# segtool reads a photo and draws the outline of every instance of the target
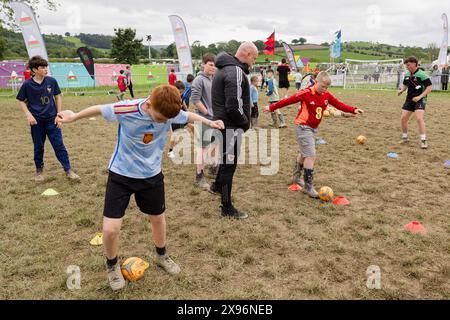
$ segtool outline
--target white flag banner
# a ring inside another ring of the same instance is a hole
[[[16,23],[20,26],[27,50],[28,54],[30,58],[34,56],[38,55],[47,60],[48,62],[48,57],[44,41],[37,22],[34,14],[31,8],[27,5],[21,2],[11,2],[10,5],[13,10]]]
[[[444,31],[444,36],[441,47],[440,48],[439,56],[437,62],[439,69],[443,69],[442,68],[446,63],[447,65],[447,58],[448,38],[448,19],[446,14],[444,13],[441,18],[443,19],[444,25],[443,27]]]
[[[170,15],[169,18],[172,28],[178,56],[180,68],[180,72],[183,74],[193,74],[193,69],[191,51],[188,38],[186,27],[181,17],[174,15]]]

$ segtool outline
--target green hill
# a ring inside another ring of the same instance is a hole
[[[347,59],[370,60],[382,60],[402,58],[413,55],[420,59],[422,63],[429,63],[437,58],[439,49],[403,46],[401,44],[397,46],[386,44],[362,41],[342,42],[342,52],[341,61]],[[311,49],[298,51],[294,48],[296,54],[302,57],[310,57],[312,63],[321,62],[328,62],[330,61],[328,49]],[[284,52],[277,52],[276,57],[270,56],[260,55],[257,61],[262,62],[269,60],[280,60],[284,56]]]
[[[23,38],[21,33],[15,32],[0,28],[0,37],[6,39],[7,43],[7,47],[3,55],[5,59],[22,59],[27,57],[27,53]],[[57,35],[44,35],[44,38],[49,56],[58,57],[73,56],[76,50],[75,45],[71,42],[65,40],[64,37]]]
[[[78,48],[86,45],[79,39],[80,38],[70,36],[66,36],[65,38],[64,36],[64,40],[65,40],[72,43]]]
[[[330,61],[329,50],[311,50],[295,51],[295,55],[299,55],[301,57],[306,57],[310,58],[312,63],[317,62],[326,62]],[[368,53],[359,53],[344,51],[342,51],[341,61],[344,61],[346,59],[372,60],[377,60],[388,59],[388,57],[383,55],[383,56],[376,55]],[[265,59],[273,60],[273,56],[260,55],[256,61],[261,62],[268,61]],[[280,60],[284,55],[279,54],[275,56],[275,60]],[[337,61],[337,59],[334,60]]]
[[[100,48],[83,42],[79,37],[71,36],[67,36],[63,39],[74,44],[76,48],[86,46],[90,48],[92,50],[94,57],[100,58],[105,57],[109,57],[110,49],[104,48]],[[107,37],[109,36],[104,36]]]
[[[82,46],[87,46],[77,37],[71,36],[67,37],[51,34],[49,35],[44,35],[44,39],[46,46],[48,55],[50,59],[67,58],[77,58],[76,49]],[[26,49],[21,33],[5,29],[0,27],[0,38],[6,39],[7,43],[7,47],[3,55],[4,59],[10,60],[17,59],[26,59],[28,55]],[[102,58],[109,57],[109,49],[97,48],[92,46],[88,46],[92,51],[95,58]]]

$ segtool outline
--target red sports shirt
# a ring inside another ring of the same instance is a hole
[[[118,81],[118,87],[120,91],[121,92],[122,92],[126,91],[127,85],[126,87],[125,81],[126,77],[122,75],[119,75],[118,78],[117,83]]]
[[[170,85],[174,85],[177,79],[176,74],[172,73],[170,73],[169,76],[169,83]]]
[[[26,70],[23,72],[24,78],[25,81],[30,79],[31,78],[31,74],[30,70]]]
[[[283,107],[300,102],[301,104],[299,111],[295,119],[294,124],[301,125],[306,125],[312,128],[317,128],[321,121],[324,112],[329,104],[344,112],[351,113],[355,112],[356,108],[345,104],[338,100],[328,91],[322,94],[316,92],[314,87],[310,87],[302,90],[293,95],[269,106],[271,112],[272,112]]]

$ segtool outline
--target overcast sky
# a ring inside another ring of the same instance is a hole
[[[271,1],[219,0],[90,0],[55,0],[61,5],[55,13],[43,7],[38,10],[40,24],[42,33],[96,33],[112,35],[115,27],[132,27],[142,39],[147,33],[152,35],[152,44],[168,44],[174,41],[167,15],[178,14],[184,19],[189,35],[190,42],[198,40],[204,45],[215,42],[233,40],[264,40],[275,28],[277,40],[289,41],[303,36],[310,43],[331,42],[335,30],[342,29],[343,41],[363,40],[398,45],[420,46],[424,47],[431,43],[441,44],[443,36],[443,24],[441,16],[445,11],[450,17],[450,0],[413,0],[341,1],[330,0],[310,1]]]

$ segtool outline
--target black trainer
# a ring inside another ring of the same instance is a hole
[[[228,207],[230,208],[224,208],[221,204],[221,215],[222,217],[226,217],[238,219],[246,219],[248,218],[248,214],[238,211],[234,206]]]
[[[215,182],[214,182],[209,186],[211,187],[207,190],[212,194],[217,195],[221,195],[221,191],[217,186]]]

